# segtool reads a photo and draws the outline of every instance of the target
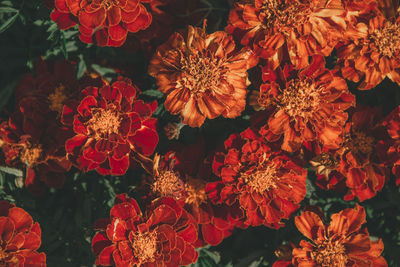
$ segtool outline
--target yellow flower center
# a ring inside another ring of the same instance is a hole
[[[293,3],[285,3],[285,1],[273,0],[265,0],[262,2],[261,11],[264,16],[263,26],[268,29],[275,27],[281,27],[298,25],[299,23],[303,23],[310,8],[303,4],[297,2]]]
[[[381,29],[377,29],[372,33],[371,38],[381,54],[390,58],[395,57],[399,54],[400,50],[400,25],[395,23],[387,22],[385,26]]]
[[[154,178],[156,179],[154,183],[152,185],[152,190],[156,193],[162,197],[169,196],[173,197],[177,199],[181,198],[182,197],[182,193],[184,189],[184,185],[182,181],[176,173],[172,171],[167,170],[165,171],[159,171],[158,176]]]
[[[98,140],[104,138],[108,138],[109,135],[113,134],[118,134],[121,118],[116,110],[108,109],[106,110],[98,108],[99,109],[92,109],[93,114],[91,119],[86,123],[87,127],[97,141]]]
[[[185,202],[185,203],[190,204],[194,204],[198,206],[201,204],[206,202],[207,198],[207,196],[205,191],[206,183],[201,179],[196,179],[191,177],[187,177],[185,184],[186,197]]]
[[[348,256],[347,256],[345,247],[339,242],[328,239],[317,245],[315,250],[311,252],[311,257],[315,262],[318,266],[327,267],[335,266],[338,267],[345,267],[348,260]]]
[[[132,243],[133,252],[134,256],[138,259],[139,263],[138,266],[143,263],[147,263],[154,262],[158,250],[157,245],[157,234],[155,230],[151,232],[139,233],[134,234],[134,237]]]
[[[65,100],[67,100],[68,97],[67,96],[65,93],[65,87],[61,84],[55,89],[54,93],[50,94],[48,97],[50,104],[49,108],[54,111],[55,111],[59,114],[61,114],[63,109],[63,107]]]
[[[277,177],[277,169],[275,165],[276,164],[271,164],[257,170],[253,173],[244,176],[244,180],[247,185],[254,191],[258,193],[263,193],[271,189],[272,188],[277,188],[277,182],[279,179],[279,177]]]
[[[310,162],[317,174],[328,176],[332,170],[335,170],[337,166],[337,161],[333,155],[329,153],[321,153],[312,159]]]
[[[182,66],[182,70],[184,74],[182,78],[184,87],[190,89],[192,93],[197,94],[201,94],[207,91],[214,91],[218,86],[220,82],[221,76],[221,71],[217,64],[210,58],[206,57],[202,57],[198,55],[189,55],[186,59],[181,62]]]
[[[19,266],[19,261],[17,257],[11,253],[7,253],[6,250],[1,247],[0,248],[0,266]]]
[[[280,97],[278,105],[280,105],[290,117],[294,118],[298,116],[303,118],[307,120],[313,117],[315,112],[319,109],[321,102],[321,92],[323,91],[323,87],[317,88],[310,82],[301,80],[292,80],[287,87],[282,93]]]
[[[42,155],[43,151],[42,147],[40,144],[36,145],[33,145],[29,143],[28,143],[24,145],[20,158],[22,162],[31,167],[37,164],[39,162],[38,161]]]

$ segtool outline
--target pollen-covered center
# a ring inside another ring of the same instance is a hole
[[[114,134],[118,134],[120,125],[121,119],[118,112],[112,109],[108,109],[104,110],[105,109],[92,109],[93,114],[91,119],[86,123],[87,127],[91,132],[96,140],[104,138],[108,138],[109,135]]]
[[[311,257],[315,262],[318,266],[327,267],[333,266],[340,267],[345,267],[348,260],[348,256],[347,256],[345,247],[341,243],[337,241],[333,241],[328,239],[317,245],[314,251],[311,252]]]
[[[347,137],[347,146],[355,153],[362,152],[360,153],[367,154],[367,155],[371,154],[374,150],[375,139],[371,136],[366,135],[364,132],[358,131],[353,131],[350,137]]]
[[[21,153],[20,158],[22,162],[31,167],[32,166],[36,165],[42,156],[43,150],[41,145],[39,144],[35,145],[28,142],[24,145],[24,146]]]
[[[205,191],[206,184],[205,183],[202,179],[196,179],[191,177],[187,177],[185,183],[185,190],[186,194],[185,203],[190,204],[194,204],[199,206],[200,204],[205,203],[207,199],[207,195]]]
[[[269,165],[267,165],[264,167],[258,169],[252,173],[250,174],[245,175],[244,180],[247,185],[254,191],[258,193],[263,193],[271,189],[276,188],[277,188],[277,180],[278,182],[279,178],[277,175],[277,167],[273,164]]]
[[[198,55],[190,55],[183,60],[182,64],[183,76],[182,78],[184,87],[189,89],[192,93],[196,94],[203,93],[207,91],[214,91],[214,89],[218,87],[221,77],[221,71],[217,64],[209,57],[203,57],[197,54]]]
[[[287,1],[271,0],[263,0],[260,8],[263,15],[264,15],[263,26],[268,29],[274,27],[281,27],[298,25],[299,23],[303,23],[305,19],[309,9],[307,6],[295,1],[288,3]]]
[[[68,98],[66,94],[65,93],[65,85],[64,87],[61,83],[57,88],[55,88],[54,92],[48,96],[49,106],[50,109],[57,112],[58,114],[62,113],[64,103]]]
[[[400,54],[400,25],[393,23],[387,22],[385,26],[381,29],[377,29],[372,33],[371,38],[381,54],[390,58],[395,57]]]
[[[134,236],[132,242],[133,253],[136,258],[138,259],[139,263],[138,265],[148,262],[148,263],[153,262],[155,261],[155,257],[157,253],[158,249],[157,244],[157,235],[156,230],[155,230],[151,232],[139,233],[134,234]]]
[[[162,197],[169,196],[178,199],[182,197],[182,193],[184,189],[184,185],[178,174],[172,171],[168,170],[162,171],[164,170],[158,172],[160,173],[154,178],[157,179],[153,182],[152,186],[152,190],[156,193]]]
[[[316,88],[311,82],[304,80],[292,80],[283,91],[279,99],[278,105],[282,107],[289,116],[293,118],[297,117],[297,116],[307,120],[313,117],[315,112],[319,109],[321,102],[321,92],[324,88]]]
[[[17,257],[10,253],[7,253],[0,245],[0,266],[17,266],[19,265],[19,261]]]
[[[322,153],[314,157],[310,162],[310,163],[313,167],[315,170],[317,174],[328,175],[331,171],[336,169],[338,163],[334,156],[330,153]]]

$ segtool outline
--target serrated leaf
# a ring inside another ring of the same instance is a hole
[[[19,10],[17,13],[5,21],[0,27],[0,34],[2,33],[10,27],[12,26],[16,19],[17,19],[19,15]]]

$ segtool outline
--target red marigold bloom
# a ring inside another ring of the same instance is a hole
[[[350,200],[357,196],[361,202],[374,197],[377,192],[381,190],[386,181],[389,177],[389,173],[384,161],[386,149],[384,144],[388,137],[382,124],[380,114],[380,110],[376,108],[359,108],[352,114],[350,122],[346,125],[344,139],[340,147],[336,152],[340,159],[338,171],[346,177],[346,186],[350,189],[344,200]]]
[[[212,174],[210,164],[204,163],[209,160],[205,157],[204,142],[200,141],[195,144],[187,147],[177,148],[176,151],[171,151],[167,153],[162,157],[156,155],[154,161],[154,171],[153,176],[144,183],[150,185],[149,192],[149,196],[153,198],[162,197],[172,197],[192,215],[199,226],[199,238],[195,245],[199,247],[209,244],[214,246],[220,243],[225,238],[231,235],[233,229],[239,225],[243,215],[238,207],[230,207],[223,205],[213,205],[207,195],[205,190],[207,182],[210,178]]]
[[[347,113],[344,111],[355,104],[355,97],[348,91],[346,82],[335,72],[329,70],[324,67],[325,62],[323,56],[314,56],[310,65],[301,71],[295,71],[291,65],[286,65],[283,69],[279,68],[275,73],[264,67],[263,76],[264,83],[260,88],[259,104],[267,109],[270,116],[264,118],[268,120],[265,126],[261,128],[260,133],[266,137],[268,141],[276,141],[283,134],[283,142],[281,148],[286,151],[291,152],[298,150],[304,141],[316,141],[329,148],[336,148],[341,144],[344,126],[347,119]]]
[[[81,92],[80,102],[70,103],[64,106],[62,121],[67,125],[71,125],[76,135],[66,141],[65,145],[68,158],[79,168],[85,171],[94,170],[103,175],[123,175],[127,170],[130,164],[130,156],[134,158],[137,153],[147,156],[152,154],[158,142],[158,136],[156,130],[156,119],[150,117],[157,107],[157,103],[147,104],[137,98],[139,90],[129,79],[120,79],[110,85],[106,85],[101,88],[95,87],[87,87]]]
[[[390,78],[391,80],[400,84],[400,19],[399,10],[394,6],[383,11],[389,16],[386,16],[378,10],[368,7],[369,3],[362,3],[359,12],[363,13],[355,18],[346,34],[347,37],[344,42],[339,44],[337,48],[338,61],[338,65],[342,72],[343,77],[356,82],[362,81],[358,88],[361,90],[368,90],[375,87],[386,77]],[[371,12],[363,12],[363,8],[370,11]],[[350,13],[356,13],[355,10],[350,10]]]
[[[305,196],[307,171],[300,166],[292,159],[287,155],[279,151],[274,151],[264,142],[262,138],[249,129],[240,134],[242,135],[233,134],[225,142],[226,153],[216,153],[213,164],[213,170],[215,174],[221,177],[221,181],[207,184],[206,190],[212,200],[216,203],[224,203],[231,205],[238,201],[241,207],[245,212],[246,216],[246,224],[254,226],[263,224],[273,228],[278,228],[284,225],[281,219],[288,219],[292,213],[299,209],[299,204]]]
[[[386,142],[388,147],[387,152],[387,157],[388,165],[393,166],[392,171],[396,178],[396,185],[400,186],[400,107],[395,108],[385,119],[383,123],[391,139]]]
[[[329,225],[325,224],[323,219],[318,214],[311,211],[306,211],[295,218],[295,222],[296,226],[301,233],[312,242],[302,240],[298,248],[294,248],[292,252],[293,256],[292,263],[296,266],[341,266],[345,267],[356,266],[388,266],[385,260],[381,255],[384,246],[382,240],[372,241],[366,228],[360,229],[365,222],[365,211],[363,207],[356,205],[355,209],[346,209],[331,216],[331,221]]]
[[[292,63],[299,68],[305,68],[308,64],[308,57],[315,54],[320,54],[326,56],[330,54],[337,42],[341,40],[342,36],[342,32],[346,27],[346,23],[344,18],[345,10],[344,5],[342,0],[325,1],[319,0],[291,0],[287,1],[279,0],[242,0],[237,3],[230,13],[228,24],[225,31],[238,37],[242,45],[252,47],[259,56],[269,60],[269,65],[274,69],[280,64],[283,58],[288,54]]]
[[[0,266],[6,266],[21,267],[25,266],[46,267],[46,256],[43,252],[41,253],[37,252],[41,244],[41,230],[40,225],[36,222],[34,223],[32,218],[26,211],[11,204],[7,201],[0,201],[0,223],[1,227],[0,234]]]
[[[91,1],[81,0],[55,0],[55,8],[51,14],[51,19],[56,22],[59,28],[63,30],[79,24],[80,38],[84,43],[92,43],[95,41],[100,46],[120,46],[125,42],[128,32],[135,33],[148,27],[151,23],[152,19],[151,15],[143,4],[151,2],[153,0],[95,0]]]
[[[115,266],[119,267],[132,266],[176,266],[187,265],[193,263],[197,260],[198,254],[193,245],[197,238],[197,226],[194,222],[192,217],[171,198],[164,198],[154,203],[150,210],[143,216],[136,201],[130,198],[125,194],[121,194],[116,197],[115,203],[110,212],[110,219],[99,227],[100,232],[95,235],[92,241],[92,250],[96,257],[95,265],[106,266]]]
[[[247,88],[250,83],[248,79],[247,70],[257,63],[255,55],[247,49],[236,51],[233,39],[224,32],[220,31],[208,35],[204,29],[190,26],[184,34],[174,33],[167,42],[158,48],[150,63],[148,73],[157,79],[157,84],[160,91],[166,94],[165,108],[173,114],[181,114],[183,123],[193,127],[200,127],[206,118],[213,119],[221,115],[227,118],[236,118],[245,109]]]

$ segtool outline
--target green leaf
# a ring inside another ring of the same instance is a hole
[[[3,23],[0,27],[0,34],[2,33],[10,27],[12,26],[15,21],[18,17],[19,16],[19,12],[18,10],[15,14],[15,15],[12,16]]]
[[[7,84],[0,92],[0,109],[1,111],[8,102],[10,98],[19,79],[15,79],[15,80]]]
[[[11,7],[0,7],[0,13],[17,13],[20,11],[16,9]]]
[[[23,171],[15,168],[13,168],[6,166],[0,166],[0,171],[19,177],[23,177]]]

